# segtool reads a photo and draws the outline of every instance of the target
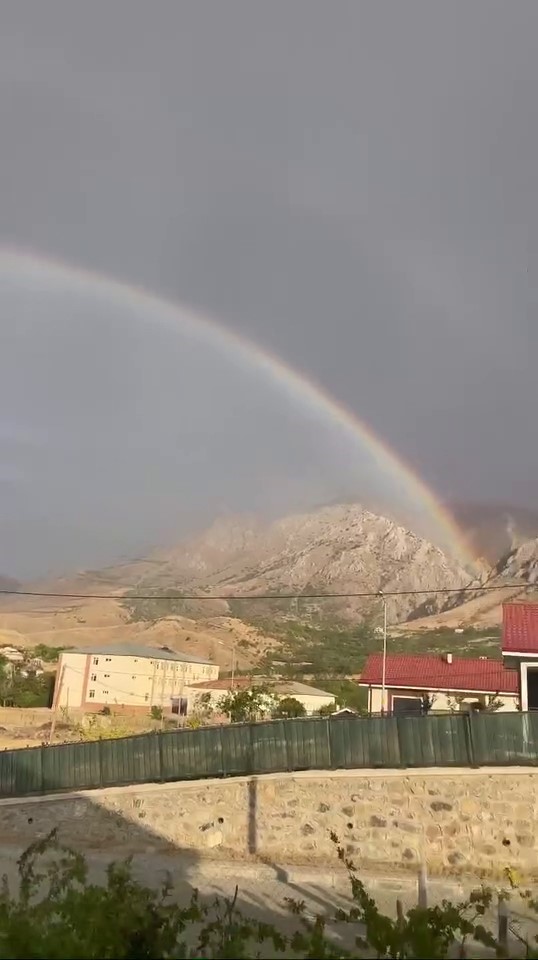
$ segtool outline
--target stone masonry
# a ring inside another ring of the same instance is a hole
[[[334,865],[337,857],[329,832],[334,831],[359,868],[388,872],[415,869],[424,862],[431,874],[469,875],[495,879],[510,865],[528,880],[538,879],[537,837],[538,817],[537,802],[538,774],[525,768],[476,770],[444,769],[412,771],[344,771],[247,777],[111,789],[52,797],[0,801],[0,845],[24,847],[56,826],[61,840],[80,849],[101,850],[116,856],[135,852],[179,849],[191,857],[253,859],[276,864]]]

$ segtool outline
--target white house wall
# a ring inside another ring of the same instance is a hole
[[[485,702],[487,697],[493,695],[455,691],[451,693],[408,689],[387,688],[385,692],[385,712],[388,711],[392,696],[401,697],[421,697],[426,693],[434,700],[432,711],[448,711],[454,708],[454,697],[464,697],[463,703],[471,704],[481,700]],[[370,695],[370,713],[381,713],[383,708],[381,687],[372,687]],[[514,711],[517,707],[518,696],[503,693],[497,698],[502,702],[498,712]]]
[[[61,654],[56,680],[55,702],[58,707],[64,707],[79,708],[83,700],[86,659],[86,655],[81,653],[73,653],[67,654]]]

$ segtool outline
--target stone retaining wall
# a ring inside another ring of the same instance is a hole
[[[424,862],[432,874],[466,874],[495,878],[510,864],[526,879],[538,879],[537,836],[537,803],[538,774],[523,768],[498,770],[356,771],[278,775],[120,788],[53,797],[0,801],[0,844],[24,846],[57,826],[61,840],[80,849],[99,849],[113,854],[178,848],[195,856],[258,859],[277,864],[305,863],[334,865],[336,856],[329,832],[334,831],[358,866],[386,871],[413,868]]]

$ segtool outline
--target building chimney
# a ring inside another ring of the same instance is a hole
[[[445,662],[450,665],[451,664],[452,664],[453,657],[452,653],[446,653],[444,657]]]

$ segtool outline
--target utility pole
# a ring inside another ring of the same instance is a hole
[[[176,725],[178,729],[180,727],[181,709],[185,684],[186,666],[185,662],[182,662],[181,680],[180,685],[178,696],[178,706],[177,723]]]
[[[386,689],[386,670],[387,648],[387,602],[385,597],[380,590],[380,595],[383,605],[383,643],[382,666],[382,693],[381,712],[383,716],[386,711],[385,707]]]
[[[235,640],[230,646],[221,640],[217,640],[218,644],[223,646],[231,652],[231,669],[230,688],[234,690],[235,683],[236,661],[236,645]]]
[[[55,732],[58,708],[62,691],[63,684],[65,676],[66,667],[64,664],[61,669],[57,693],[55,697],[54,707],[49,734],[49,744],[51,743]]]
[[[231,674],[231,689],[234,690],[235,670],[236,662],[235,647],[235,643],[233,643],[232,648]]]

